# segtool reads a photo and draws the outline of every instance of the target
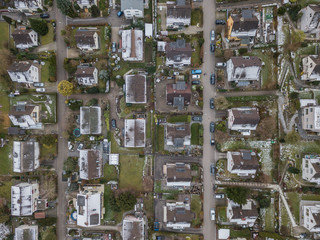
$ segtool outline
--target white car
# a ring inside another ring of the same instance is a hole
[[[45,88],[36,88],[36,92],[45,92]]]
[[[211,30],[210,36],[210,40],[213,41],[215,40],[215,34],[214,30]]]
[[[217,199],[222,199],[226,196],[222,193],[218,193],[220,194],[216,194],[215,197]]]
[[[192,75],[192,79],[200,79],[202,77],[199,75]]]
[[[216,210],[212,209],[210,211],[210,217],[212,221],[215,221],[215,211]]]
[[[227,66],[225,62],[218,62],[216,63],[216,67],[219,67],[217,68],[222,67],[226,67]]]

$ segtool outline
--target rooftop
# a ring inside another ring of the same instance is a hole
[[[75,38],[77,45],[84,46],[96,47],[96,43],[94,37],[95,33],[97,33],[97,30],[83,29],[78,29],[75,34]]]
[[[32,44],[33,42],[29,34],[32,32],[34,32],[34,34],[38,34],[31,29],[15,29],[12,34],[13,39],[15,43],[15,45],[22,44]]]
[[[15,240],[37,240],[38,238],[38,226],[36,225],[32,226],[28,225],[22,225],[16,228],[15,229]]]
[[[126,103],[146,103],[147,101],[147,95],[146,76],[144,75],[126,75],[126,80],[125,78],[126,84]]]
[[[233,160],[234,165],[232,169],[250,170],[255,169],[256,171],[259,167],[259,164],[257,156],[255,152],[254,151],[246,150],[242,150],[238,151],[230,152]]]
[[[146,131],[146,123],[145,119],[125,119],[125,141],[124,146],[127,147],[145,147]]]
[[[233,112],[234,120],[233,124],[247,124],[256,125],[259,123],[260,119],[259,111],[258,108],[233,108],[229,111]]]
[[[75,73],[76,78],[80,78],[93,77],[93,74],[96,68],[93,66],[79,65],[77,68],[76,72]]]
[[[241,205],[237,204],[230,200],[229,199],[232,208],[233,214],[233,219],[243,219],[253,217],[257,217],[259,216],[258,212],[257,207],[254,201],[250,199],[251,200],[247,200],[247,203],[243,205]]]
[[[16,172],[29,172],[34,171],[38,166],[39,168],[39,160],[40,152],[39,143],[37,142],[30,141],[24,142],[14,141],[13,144],[13,171]]]
[[[144,240],[144,224],[145,224],[143,219],[140,219],[133,216],[126,216],[123,221],[122,234],[123,240]]]
[[[175,163],[177,164],[166,164],[167,170],[167,182],[191,182],[192,179],[191,174],[191,168],[189,164],[179,163]]]
[[[249,31],[253,29],[257,29],[258,27],[259,22],[258,18],[254,15],[254,11],[252,10],[242,10],[242,13],[237,15],[233,15],[231,16],[234,22],[233,21],[233,25],[232,30],[241,32],[244,31]]]
[[[186,43],[184,39],[177,39],[176,42],[171,42],[166,44],[165,49],[167,58],[172,59],[176,62],[178,62],[182,61],[183,58],[191,58],[192,50],[191,45],[190,43]]]
[[[79,166],[80,178],[83,179],[96,179],[101,177],[103,169],[102,158],[101,154],[99,150],[94,150],[90,149],[92,150],[80,150],[79,153]]]
[[[80,130],[81,134],[101,134],[101,108],[97,106],[93,106],[89,107],[81,107],[80,110]]]
[[[121,0],[121,11],[125,11],[127,9],[137,9],[141,11],[144,11],[144,1],[142,0]]]
[[[143,31],[141,30],[136,30],[132,29],[130,30],[122,30],[122,58],[126,61],[142,61],[143,59]]]

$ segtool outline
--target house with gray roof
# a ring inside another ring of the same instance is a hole
[[[260,121],[259,109],[254,107],[242,107],[240,108],[236,108],[228,109],[228,128],[231,130],[238,131],[242,133],[244,135],[250,135],[252,130],[253,132],[257,127]]]
[[[254,224],[259,216],[257,206],[254,200],[250,199],[248,199],[246,204],[241,205],[236,203],[229,199],[228,198],[227,215],[228,222],[244,227],[253,227]]]
[[[79,65],[75,73],[75,78],[76,78],[79,85],[92,86],[97,85],[98,83],[98,70],[95,66],[83,65]]]
[[[139,104],[143,104],[147,103],[147,90],[146,75],[143,75],[138,74],[134,75],[126,75],[125,78],[126,103]]]
[[[316,183],[318,186],[320,183],[320,157],[317,155],[305,155],[302,159],[301,170],[302,168],[302,177],[305,181],[313,183]]]
[[[96,135],[101,134],[102,129],[101,122],[101,108],[97,106],[91,106],[89,107],[80,107],[80,133],[83,134],[92,134]]]
[[[166,85],[166,94],[167,104],[172,106],[178,108],[178,110],[182,110],[184,106],[188,106],[190,104],[192,93],[190,84],[180,80],[175,83],[171,83]]]
[[[138,218],[132,215],[128,215],[123,219],[122,230],[122,239],[125,240],[144,240],[145,238],[145,223],[144,218]]]
[[[141,18],[145,17],[144,16],[144,0],[121,0],[121,11],[123,12],[126,19]]]
[[[13,82],[24,83],[31,83],[40,82],[41,76],[41,67],[38,63],[31,61],[16,61],[12,63],[7,71],[10,77]]]
[[[189,0],[176,0],[176,2],[167,2],[167,6],[166,23],[167,28],[181,28],[185,26],[189,26],[191,23],[191,6]]]
[[[38,240],[38,225],[22,225],[16,228],[15,229],[15,233],[14,240]]]
[[[190,124],[188,123],[167,123],[165,129],[165,143],[167,146],[171,146],[177,149],[182,149],[186,146],[192,145],[191,144],[191,135]]]
[[[241,150],[237,151],[228,151],[227,154],[227,169],[230,173],[235,174],[246,177],[250,176],[254,176],[259,168],[259,163],[257,155],[254,151],[250,150]]]
[[[314,34],[316,38],[320,38],[320,5],[316,4],[311,4],[300,10],[299,15],[300,13],[301,17],[298,21],[298,28],[304,32],[308,34]]]
[[[79,157],[78,161],[79,169],[79,175],[80,179],[83,179],[88,180],[101,178],[103,174],[103,170],[102,155],[101,151],[93,149],[81,149],[83,150],[79,150]]]
[[[38,168],[40,165],[39,159],[40,155],[40,150],[39,143],[34,141],[14,141],[13,144],[13,172],[23,173],[24,172],[31,172]]]
[[[39,45],[38,38],[38,33],[31,29],[25,29],[27,28],[23,26],[18,28],[13,31],[12,35],[14,42],[16,48],[21,49],[27,49],[33,47],[35,47]]]
[[[145,147],[146,143],[146,120],[144,119],[125,119],[124,130],[124,146],[127,147]]]
[[[190,187],[191,185],[192,179],[191,172],[191,168],[190,164],[181,163],[177,162],[178,163],[166,163],[163,167],[163,174],[164,178],[166,181],[166,185],[167,187],[180,188]]]
[[[40,129],[42,128],[42,124],[40,121],[40,106],[36,105],[27,104],[24,102],[19,102],[17,105],[13,106],[9,112],[9,117],[11,121],[14,126],[19,126],[20,128],[27,129]]]
[[[42,0],[14,0],[14,7],[22,12],[28,13],[37,12],[39,7],[40,10],[41,9],[43,9],[43,4]]]
[[[177,39],[176,42],[171,42],[167,43],[165,47],[166,57],[166,66],[169,66],[177,68],[180,68],[191,65],[191,59],[192,51],[191,44],[186,42],[184,39]]]
[[[96,5],[98,4],[97,0],[78,0],[76,1],[80,8],[83,9],[88,9],[92,7],[94,5],[98,6]]]
[[[89,51],[98,50],[100,47],[100,43],[99,39],[98,30],[95,28],[80,28],[76,31],[75,36],[75,40],[78,48],[85,51]]]
[[[314,234],[315,238],[313,239],[318,239],[320,230],[320,201],[315,201],[301,200],[300,203],[300,209],[299,207],[300,213],[300,226],[304,227],[307,231]]]
[[[301,80],[310,81],[320,81],[320,56],[316,55],[311,55],[304,57],[302,60],[302,67]]]
[[[142,61],[144,58],[143,34],[143,30],[130,29],[128,30],[122,30],[122,48],[121,53],[122,51],[122,57],[124,61]]]

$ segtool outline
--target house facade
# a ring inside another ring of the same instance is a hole
[[[40,165],[39,156],[40,158],[40,147],[38,142],[30,141],[24,141],[26,142],[18,141],[14,141],[13,144],[13,172],[23,173],[24,172],[31,172],[38,168]]]
[[[300,211],[302,222],[300,222],[300,225],[304,227],[306,229],[311,233],[317,233],[317,235],[320,231],[320,201],[309,201],[301,200],[300,203]]]
[[[167,28],[181,28],[185,26],[189,26],[191,23],[191,6],[188,0],[178,0],[175,2],[167,2],[166,24]]]
[[[24,50],[29,48],[38,46],[39,45],[38,38],[38,33],[31,29],[26,29],[26,27],[21,27],[13,31],[12,36],[16,48]]]
[[[41,74],[41,70],[40,65],[31,61],[18,61],[20,62],[16,62],[12,63],[8,70],[7,70],[10,77],[13,82],[24,83],[29,83],[40,82]]]
[[[143,34],[143,30],[136,30],[132,29],[130,30],[122,30],[122,57],[124,61],[142,61],[144,58]]]
[[[141,18],[145,17],[144,16],[144,1],[142,0],[121,0],[121,11],[123,12],[126,19]]]
[[[42,0],[14,0],[14,7],[19,10],[23,12],[24,12],[28,13],[37,12],[38,8],[41,9],[43,9],[43,5]]]
[[[307,181],[313,183],[320,184],[320,157],[316,155],[305,155],[302,159],[302,167],[301,165],[302,172],[302,178]]]
[[[190,84],[189,84],[184,81],[178,81],[175,83],[166,85],[166,94],[167,104],[176,107],[181,111],[184,106],[188,106],[190,104],[192,93]]]
[[[320,133],[320,106],[306,106],[301,109],[302,115],[302,128],[303,130],[315,132]]]
[[[240,108],[233,108],[228,110],[228,128],[231,130],[238,131],[242,133],[244,135],[250,135],[252,130],[253,132],[257,127],[260,120],[259,111],[259,109],[254,107],[244,107]]]
[[[187,188],[191,186],[192,177],[191,174],[191,168],[190,164],[180,163],[166,163],[163,167],[163,174],[164,178],[166,181],[166,186],[170,188]]]
[[[320,57],[316,55],[309,55],[311,56],[304,57],[302,60],[302,65],[303,69],[301,75],[301,80],[310,81],[320,81]]]
[[[318,39],[320,35],[320,6],[315,4],[311,4],[306,7],[300,10],[299,14],[301,14],[302,15],[298,23],[298,28],[304,32],[308,34],[315,34]]]
[[[9,117],[11,121],[14,126],[19,126],[20,128],[27,129],[38,129],[42,128],[42,124],[40,122],[40,106],[27,104],[22,104],[21,102],[21,104],[14,106],[12,110],[9,113]]]
[[[227,168],[229,172],[233,174],[237,174],[239,176],[253,176],[256,174],[258,167],[259,169],[259,164],[257,156],[255,152],[251,150],[241,150],[237,151],[228,151],[227,154]]]
[[[88,9],[92,7],[94,5],[98,6],[97,5],[97,0],[77,0],[77,3],[81,9]]]
[[[79,175],[80,179],[83,179],[88,180],[101,178],[103,174],[103,170],[102,155],[100,151],[99,150],[89,149],[81,149],[83,150],[79,150],[79,157],[78,161],[79,167]]]
[[[126,103],[137,104],[143,104],[147,103],[147,90],[146,75],[143,75],[138,74],[134,75],[126,75],[125,78]]]
[[[99,84],[98,83],[98,70],[97,68],[93,66],[83,65],[79,65],[75,73],[75,76],[79,85],[91,86]]]
[[[179,39],[175,41],[177,42],[171,42],[167,43],[165,47],[166,57],[166,66],[170,66],[176,68],[182,68],[191,64],[191,60],[192,50],[190,43],[186,43],[184,39]]]
[[[91,51],[98,50],[100,47],[100,42],[98,32],[98,30],[94,28],[80,28],[76,31],[75,35],[75,39],[77,47],[78,48],[84,51]]]
[[[256,221],[259,215],[258,212],[256,204],[253,199],[248,199],[246,204],[242,205],[240,205],[228,199],[227,213],[227,217],[228,221],[232,224],[239,225],[243,227],[252,227]]]

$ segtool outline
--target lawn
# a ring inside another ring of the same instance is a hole
[[[137,154],[142,151],[144,151],[144,149],[142,148],[130,148],[120,147],[116,141],[114,136],[112,133],[111,142],[111,152],[114,153],[126,153]]]
[[[145,62],[148,63],[152,62],[152,58],[153,52],[152,42],[146,42],[145,45]]]
[[[290,208],[294,216],[297,223],[299,223],[299,211],[300,197],[298,193],[296,192],[287,192],[288,200],[288,202],[290,206]]]
[[[274,211],[274,205],[270,205],[266,210],[265,208],[265,215],[264,220],[265,224],[263,225],[265,225],[265,229],[266,231],[270,231],[270,232],[274,231],[275,228],[274,227],[275,220]],[[285,210],[284,208],[283,210]]]
[[[314,194],[309,194],[305,195],[302,195],[301,199],[303,200],[316,201],[320,201],[320,195]]]
[[[122,190],[126,190],[141,191],[143,190],[142,181],[142,175],[144,164],[144,158],[139,158],[139,156],[137,155],[120,155],[120,175],[119,182],[121,191]]]
[[[0,198],[4,198],[9,202],[11,202],[11,190],[12,182],[10,181],[1,181],[0,190]]]
[[[5,48],[7,47],[9,38],[9,26],[7,22],[1,22],[0,25],[0,49]]]
[[[146,137],[147,139],[151,137],[152,126],[151,117],[152,114],[150,113],[147,114],[146,125]]]
[[[47,158],[52,158],[57,156],[57,143],[54,144],[50,146],[46,146],[46,145],[40,143],[40,158],[44,160],[49,159]]]
[[[199,123],[193,123],[191,126],[191,144],[194,145],[202,145],[200,144],[204,141],[201,141],[203,130],[203,128],[201,124]]]
[[[53,40],[54,36],[54,29],[51,23],[48,23],[48,27],[49,29],[48,33],[44,36],[41,36],[41,45],[45,45],[53,42],[54,38]]]
[[[44,61],[45,63],[45,65],[42,65],[41,68],[41,82],[45,82],[43,83],[49,82],[49,63],[48,61]]]
[[[115,166],[107,164],[105,164],[104,167],[104,177],[107,181],[116,180],[118,179],[118,176],[117,171],[115,167]]]
[[[226,212],[227,208],[225,207],[217,207],[217,211],[218,219],[220,222],[227,222],[227,214]]]
[[[12,159],[9,158],[9,154],[12,154],[12,142],[10,142],[10,143],[6,145],[2,148],[0,148],[0,154],[1,158],[0,165],[0,174],[6,175],[4,174],[10,174],[12,171]]]
[[[239,230],[230,229],[230,237],[233,238],[238,238],[236,237],[243,238],[249,238],[247,239],[251,238],[251,233],[249,229],[247,228],[243,228],[245,229]]]
[[[115,216],[115,214],[113,210],[111,209],[110,205],[110,199],[112,192],[110,185],[105,185],[104,198],[104,202],[105,210],[104,219],[108,221],[110,221],[114,220]]]
[[[160,153],[164,151],[164,126],[158,125],[156,128],[156,152],[160,152]]]
[[[202,8],[195,8],[197,9],[192,9],[191,16],[191,25],[199,25],[199,27],[202,27],[203,25],[203,12]]]
[[[194,214],[195,212],[195,218],[196,219],[192,220],[192,225],[194,225],[194,227],[197,227],[201,225],[202,219],[202,209],[200,196],[198,195],[193,194],[191,197],[191,210]]]
[[[193,67],[198,67],[200,66],[202,61],[201,56],[201,50],[200,46],[198,42],[198,38],[196,37],[194,38],[192,38],[192,43],[194,47],[194,51],[192,51],[191,59],[191,63]]]
[[[242,102],[259,101],[266,101],[271,100],[277,97],[275,96],[264,95],[261,95],[257,96],[248,96],[232,97],[226,97],[226,99],[230,102]]]
[[[9,128],[10,126],[10,120],[8,116],[8,115],[10,108],[9,99],[7,95],[0,95],[0,120],[1,124],[0,125],[0,133],[7,133],[8,126]]]
[[[191,115],[190,117],[187,115],[172,115],[174,116],[170,116],[167,118],[167,122],[170,123],[175,123],[190,122],[191,120]]]

